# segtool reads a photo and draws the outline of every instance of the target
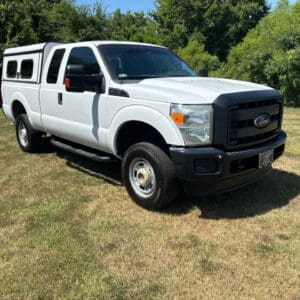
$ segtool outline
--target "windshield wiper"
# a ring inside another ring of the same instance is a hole
[[[159,78],[179,77],[197,77],[197,75],[190,75],[184,74],[180,75],[176,74],[172,75],[173,74],[163,75],[149,75],[141,74],[139,75],[135,75],[124,77],[123,76],[119,77],[119,80],[140,80],[144,79]]]
[[[197,75],[192,75],[194,74],[188,75],[187,74],[181,75],[177,75],[179,74],[174,75],[170,74],[172,75],[168,75],[167,77],[197,77]]]
[[[120,77],[120,76],[118,77],[120,81],[121,80],[125,80],[140,79],[156,78],[165,77],[161,75],[146,75],[140,74],[142,75],[135,75],[123,77],[124,76]]]

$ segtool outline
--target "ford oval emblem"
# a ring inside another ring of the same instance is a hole
[[[260,129],[265,127],[269,125],[271,121],[271,119],[269,115],[267,114],[261,114],[257,116],[254,120],[254,125],[255,127]]]

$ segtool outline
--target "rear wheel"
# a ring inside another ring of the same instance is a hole
[[[148,209],[158,210],[167,206],[177,197],[178,189],[177,180],[173,163],[166,153],[164,152],[158,147],[152,144],[143,142],[133,145],[126,152],[122,164],[122,172],[123,180],[129,194],[134,201],[141,206]]]
[[[26,114],[20,114],[16,119],[16,134],[19,145],[21,149],[25,152],[33,153],[39,150],[41,145],[41,132],[36,130],[32,127],[28,118]]]

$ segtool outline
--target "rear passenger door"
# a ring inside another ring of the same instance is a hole
[[[60,86],[59,81],[63,79],[59,75],[62,63],[63,58],[65,54],[66,50],[65,48],[60,48],[55,50],[49,62],[45,66],[45,71],[43,74],[40,92],[40,101],[42,124],[45,131],[51,133],[55,135],[59,135],[59,123],[58,108],[59,86]]]
[[[61,100],[58,106],[59,114],[59,127],[63,138],[91,147],[101,149],[101,144],[103,145],[106,141],[100,141],[99,137],[100,125],[100,112],[105,110],[104,109],[105,102],[103,101],[105,96],[106,95],[97,93],[91,89],[88,89],[82,92],[71,91],[67,91],[64,85],[60,92],[61,94]],[[87,46],[83,46],[81,47],[75,47],[71,49],[66,65],[82,65],[84,68],[84,75],[96,75],[101,73],[100,67],[95,54],[92,48]]]

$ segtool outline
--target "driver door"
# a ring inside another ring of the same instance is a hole
[[[101,141],[99,141],[100,117],[101,111],[104,111],[103,106],[105,102],[103,97],[104,95],[91,90],[81,92],[71,91],[67,91],[66,87],[63,85],[58,97],[59,123],[59,129],[63,138],[71,141],[95,148],[99,148]],[[84,66],[84,75],[93,75],[98,74],[101,72],[99,64],[91,47],[83,47],[76,47],[71,50],[66,65],[80,65]]]

